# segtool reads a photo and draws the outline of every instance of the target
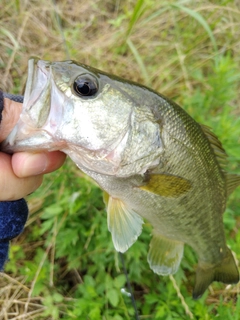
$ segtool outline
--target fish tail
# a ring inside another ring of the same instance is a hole
[[[200,261],[196,273],[196,277],[195,284],[193,292],[193,298],[196,299],[200,298],[205,291],[208,287],[213,281],[217,281],[222,282],[226,284],[231,284],[239,282],[239,272],[233,256],[231,250],[227,248],[227,252],[225,258],[219,264],[215,265],[211,265]]]

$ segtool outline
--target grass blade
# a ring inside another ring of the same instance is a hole
[[[208,34],[211,41],[213,45],[215,51],[217,51],[217,46],[215,38],[211,29],[209,25],[205,19],[204,19],[202,15],[195,11],[191,9],[181,5],[177,4],[176,4],[171,5],[171,6],[185,12],[190,16],[199,22]]]
[[[6,29],[2,27],[1,26],[0,30],[2,33],[3,34],[9,38],[12,43],[14,47],[14,48],[18,48],[19,46],[18,41],[17,41],[12,33]]]
[[[137,62],[139,66],[143,77],[146,85],[149,86],[150,86],[149,76],[147,70],[141,57],[138,51],[130,39],[127,39],[127,44],[129,47]]]
[[[143,11],[144,5],[144,0],[138,0],[135,6],[133,13],[129,22],[129,24],[126,36],[127,36],[127,39],[131,33],[131,32],[133,28],[133,27],[141,15]]]

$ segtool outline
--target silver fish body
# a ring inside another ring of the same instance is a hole
[[[24,100],[23,110],[20,120],[1,148],[7,152],[46,150],[60,150],[69,155],[79,168],[94,179],[105,192],[104,196],[108,215],[108,224],[116,250],[124,252],[135,242],[142,229],[143,218],[147,219],[154,227],[153,235],[148,256],[149,263],[154,272],[164,275],[175,273],[179,266],[183,253],[184,243],[190,245],[197,253],[199,260],[195,287],[193,297],[199,298],[211,282],[215,280],[233,284],[239,280],[238,271],[231,253],[226,244],[222,216],[225,209],[227,196],[240,182],[239,176],[226,174],[223,169],[223,164],[226,160],[226,155],[218,139],[207,127],[199,125],[182,109],[175,103],[145,87],[107,74],[98,70],[71,61],[59,62],[50,62],[31,59],[29,63],[29,75]]]

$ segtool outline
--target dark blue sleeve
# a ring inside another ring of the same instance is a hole
[[[8,259],[9,241],[13,238],[17,236],[22,232],[28,216],[28,207],[26,201],[23,199],[19,199],[21,200],[0,202],[0,271],[2,271],[5,263]],[[0,123],[2,119],[2,111],[4,106],[3,103],[3,94],[0,90]],[[0,131],[1,129],[1,123],[0,125]]]
[[[8,258],[9,241],[13,238],[17,236],[22,232],[28,216],[28,209],[26,201],[23,199],[19,199],[21,200],[12,201],[0,202],[0,270],[2,271],[5,263]]]

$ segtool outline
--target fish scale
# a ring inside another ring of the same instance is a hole
[[[226,161],[226,154],[217,138],[208,127],[198,124],[176,103],[146,87],[117,77],[87,66],[71,61],[53,62],[29,59],[29,71],[22,113],[19,121],[9,136],[0,147],[4,152],[54,150],[60,150],[68,154],[81,170],[93,178],[104,192],[104,201],[106,205],[108,228],[112,235],[113,243],[117,251],[124,252],[136,241],[142,230],[143,219],[149,220],[153,227],[153,234],[147,258],[151,269],[159,275],[168,275],[177,272],[183,255],[184,243],[190,246],[197,252],[198,260],[193,297],[198,299],[213,281],[220,281],[226,283],[238,283],[239,273],[231,252],[227,246],[224,231],[223,218],[227,197],[240,183],[240,176],[226,173],[223,168]]]

